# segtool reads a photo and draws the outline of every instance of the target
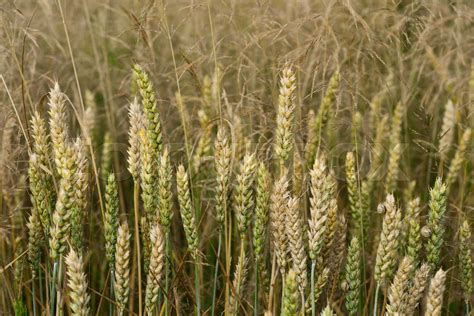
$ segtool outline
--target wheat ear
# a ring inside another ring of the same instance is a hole
[[[306,291],[307,281],[307,256],[304,241],[304,227],[305,227],[301,218],[298,199],[293,197],[289,199],[286,214],[286,225],[285,225],[289,249],[291,256],[293,265],[293,269],[296,274],[296,279],[299,291],[304,303],[304,296]]]
[[[418,306],[420,300],[423,296],[426,286],[428,283],[430,270],[428,264],[424,263],[416,270],[414,277],[411,287],[408,291],[408,295],[406,297],[406,304],[405,302],[406,310],[405,309],[406,315],[413,315],[415,311]]]
[[[70,252],[66,257],[65,261],[67,268],[67,283],[70,290],[69,293],[69,298],[70,300],[69,305],[74,316],[88,316],[90,311],[89,307],[90,297],[87,291],[88,284],[86,278],[86,276],[84,272],[82,256],[78,255],[75,250],[71,248]]]
[[[153,311],[156,305],[161,281],[164,275],[165,251],[165,238],[162,230],[159,225],[155,225],[150,232],[150,261],[148,269],[145,299],[146,312],[149,316],[153,315]]]
[[[119,206],[118,193],[118,187],[114,173],[109,173],[107,180],[107,184],[105,190],[106,210],[105,215],[104,230],[106,245],[106,254],[109,264],[110,270],[113,271],[115,264],[115,255],[117,239],[118,219]]]
[[[389,194],[384,204],[386,212],[384,217],[382,229],[376,257],[375,270],[375,279],[378,285],[384,287],[390,279],[393,274],[396,265],[396,261],[398,253],[399,241],[399,237],[401,226],[401,213],[396,205],[393,195]]]
[[[466,218],[462,223],[458,233],[459,235],[459,264],[461,275],[461,286],[463,291],[464,299],[468,305],[473,291],[472,271],[472,267],[471,242],[471,233],[469,224]]]
[[[361,290],[361,255],[360,246],[358,238],[355,236],[353,236],[349,247],[345,269],[345,281],[347,285],[347,293],[345,297],[345,305],[349,315],[357,315],[359,311],[359,301]]]
[[[130,236],[131,238],[127,222],[125,221],[118,227],[117,240],[115,254],[115,269],[114,292],[118,305],[118,315],[124,315],[129,296],[130,288]]]
[[[440,316],[441,314],[443,302],[443,297],[445,289],[446,272],[440,269],[431,280],[429,287],[424,316]]]
[[[244,239],[248,229],[250,221],[251,212],[254,207],[255,202],[254,201],[253,186],[256,167],[255,158],[254,154],[246,154],[240,166],[240,171],[236,178],[236,186],[234,189],[234,205],[240,238]]]
[[[283,175],[275,185],[270,198],[270,222],[272,237],[273,250],[276,255],[278,266],[282,276],[285,276],[288,249],[287,246],[287,237],[285,229],[286,223],[287,202],[289,197],[288,188],[288,182],[286,179],[286,175]]]
[[[278,101],[277,116],[276,120],[277,124],[275,135],[274,148],[276,158],[277,157],[280,169],[285,165],[289,158],[292,151],[293,141],[293,126],[295,103],[296,77],[291,67],[288,66],[283,69],[280,80],[279,96]]]
[[[396,273],[393,281],[388,291],[388,297],[389,303],[386,308],[388,315],[405,315],[406,311],[407,291],[414,268],[411,258],[407,256],[408,257],[404,257],[400,264]]]
[[[447,189],[440,178],[437,178],[434,187],[430,189],[430,193],[428,225],[431,232],[431,234],[426,246],[427,260],[430,266],[431,271],[435,271],[438,269],[439,265],[441,249],[443,244],[445,227],[444,226],[447,204]]]

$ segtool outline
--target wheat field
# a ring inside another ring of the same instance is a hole
[[[473,1],[403,0],[254,0],[104,0],[55,0],[21,1],[6,0],[0,4],[0,140],[0,315],[168,315],[328,315],[471,315],[473,299],[472,228],[474,224],[474,9]]]

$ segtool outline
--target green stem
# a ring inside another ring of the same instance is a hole
[[[311,315],[314,316],[316,315],[316,310],[315,291],[315,273],[316,261],[314,260],[312,261],[311,270],[311,311]]]
[[[32,284],[32,299],[33,311],[33,315],[36,316],[37,314],[36,306],[36,302],[35,285],[35,280],[33,277]]]
[[[218,247],[216,257],[216,261],[214,269],[214,276],[212,298],[211,316],[215,316],[215,305],[216,301],[217,285],[218,275],[219,265],[219,261],[221,249],[222,241],[222,230],[219,230],[218,235]]]
[[[139,192],[140,188],[138,180],[134,180],[134,219],[135,233],[136,251],[136,255],[138,279],[138,290],[139,312],[139,316],[142,316],[142,287],[141,264],[140,240],[139,231],[139,220],[140,222],[139,213]]]
[[[281,300],[280,304],[281,303],[280,307],[281,309],[280,314],[286,316],[292,316],[290,315],[286,315],[284,311],[285,292],[285,276],[286,275],[282,274],[282,280],[281,284],[282,288]]]
[[[42,273],[41,266],[38,270],[38,278],[39,282],[40,302],[41,302],[45,301],[43,300],[44,296],[43,291]]]
[[[256,259],[255,264],[255,284],[254,303],[254,316],[257,316],[258,314],[258,306],[259,280],[259,275],[258,262]]]
[[[55,304],[56,296],[56,282],[58,266],[58,261],[57,259],[54,263],[53,267],[53,271],[51,283],[51,288],[50,293],[51,297],[50,302],[50,316],[54,316],[55,314],[55,310],[56,302]]]
[[[59,261],[57,274],[56,295],[56,314],[54,315],[61,315],[63,314],[62,307],[62,302],[63,298],[62,297],[61,286],[63,278],[63,263],[62,254],[59,258]]]
[[[114,271],[112,270],[110,270],[110,278],[109,295],[110,299],[109,304],[109,316],[113,316],[114,306],[114,304],[112,303],[114,296]]]
[[[170,235],[169,231],[167,232],[166,233],[166,251],[165,272],[165,291],[164,295],[165,301],[165,315],[169,316],[170,315],[169,300],[169,278],[170,262],[171,258],[170,253],[171,248],[170,247]]]
[[[380,286],[378,283],[377,285],[374,298],[374,306],[373,315],[376,316],[377,316],[377,313],[378,297]]]
[[[201,309],[200,294],[200,290],[199,271],[199,265],[197,259],[196,260],[194,264],[195,280],[195,285],[196,305],[196,315],[199,316],[201,315]]]

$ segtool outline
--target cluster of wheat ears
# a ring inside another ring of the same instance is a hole
[[[471,232],[474,224],[474,60],[474,8],[472,0],[321,0],[207,0],[95,1],[37,0],[0,3],[0,315],[141,315],[255,315],[376,315],[471,315],[474,290]]]
[[[412,182],[404,189],[402,198],[395,198],[399,169],[403,108],[402,102],[396,105],[391,116],[381,120],[375,132],[374,159],[365,178],[361,178],[357,168],[357,148],[346,153],[345,160],[345,183],[348,201],[345,213],[338,205],[339,185],[321,142],[340,81],[340,72],[333,73],[317,113],[311,113],[303,155],[295,148],[294,130],[296,75],[289,64],[281,69],[275,133],[273,139],[271,164],[259,161],[257,151],[248,140],[235,139],[231,127],[223,118],[202,134],[192,156],[186,144],[187,163],[176,165],[170,158],[170,146],[164,137],[154,89],[147,72],[137,63],[133,66],[132,87],[136,94],[129,107],[129,126],[128,169],[133,181],[133,210],[120,209],[118,186],[114,169],[104,156],[99,169],[93,164],[94,147],[91,136],[95,127],[90,125],[93,106],[86,108],[81,125],[82,135],[71,138],[67,121],[67,97],[56,82],[48,94],[48,121],[36,111],[30,121],[32,142],[29,154],[28,178],[32,205],[27,225],[28,242],[25,252],[18,251],[12,265],[18,268],[19,282],[27,282],[29,291],[14,298],[16,314],[27,308],[36,315],[46,312],[52,315],[62,315],[67,311],[74,315],[92,315],[91,293],[100,293],[102,304],[109,305],[110,313],[158,315],[179,313],[182,303],[194,307],[194,313],[237,315],[243,313],[296,315],[300,314],[327,315],[346,312],[351,315],[366,314],[412,315],[419,309],[426,315],[441,315],[447,268],[441,264],[446,236],[445,222],[450,189],[456,182],[467,156],[466,149],[471,140],[471,128],[464,128],[444,177],[438,177],[429,192],[427,217],[422,216],[422,205]],[[457,239],[458,268],[465,311],[469,314],[472,289],[472,264],[469,222],[460,215]],[[93,170],[100,170],[104,181],[97,181],[98,207],[102,221],[104,244],[90,254],[84,238],[88,209],[91,204],[93,179],[100,176]],[[440,134],[440,154],[447,158],[447,151],[453,141],[453,104],[448,102]],[[210,200],[213,206],[204,213],[192,180],[200,176],[206,177],[212,190]],[[194,273],[194,294],[187,302],[177,290],[176,283],[186,281],[180,274]],[[174,252],[175,212],[182,222],[187,248],[185,252]],[[107,277],[102,289],[89,289],[88,272],[95,269],[106,271]],[[389,140],[386,174],[380,177],[378,165],[384,163],[381,145],[387,136]],[[105,255],[108,266],[88,267],[86,257]],[[373,198],[379,183],[383,184],[386,195],[383,202]],[[203,234],[217,235],[217,243],[201,243]],[[202,220],[214,222],[212,231],[202,231]],[[30,266],[27,278],[19,267],[25,258]],[[209,102],[215,97],[210,86],[203,98]],[[204,166],[202,158],[212,155],[215,159]],[[370,114],[377,117],[377,99]],[[203,125],[209,124],[206,114],[202,112]],[[237,147],[239,141],[245,142],[242,149]],[[178,108],[183,100],[177,95]],[[354,133],[354,145],[358,136]]]

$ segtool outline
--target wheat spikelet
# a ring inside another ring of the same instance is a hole
[[[276,158],[277,157],[280,169],[285,165],[289,158],[293,148],[293,125],[295,105],[295,101],[296,77],[291,67],[287,66],[282,70],[282,74],[280,80],[280,85],[277,114],[277,120],[276,118],[277,125],[275,133],[274,148]]]
[[[400,101],[396,106],[393,115],[391,124],[390,139],[390,147],[388,165],[388,171],[386,179],[386,185],[385,185],[387,193],[393,193],[396,188],[398,178],[399,170],[399,163],[401,156],[401,139],[402,121],[402,117],[404,113],[404,106]]]
[[[308,139],[306,147],[305,159],[308,167],[312,166],[316,157],[317,152],[319,147],[321,143],[322,133],[322,129],[323,125],[327,122],[329,112],[331,108],[335,101],[337,91],[339,87],[340,81],[340,75],[337,70],[331,77],[327,89],[323,98],[320,105],[317,115],[313,119],[309,121],[308,128]]]
[[[396,205],[393,195],[388,194],[385,203],[386,214],[385,214],[376,257],[375,270],[375,279],[379,285],[384,286],[389,282],[395,268],[399,245],[399,237],[401,226],[401,213]]]
[[[137,99],[138,98],[134,98],[130,105],[128,114],[129,116],[130,128],[128,133],[129,137],[128,160],[127,158],[128,166],[128,170],[136,182],[139,179],[141,170],[141,144],[140,131],[146,129],[145,122],[145,118]]]
[[[112,171],[113,159],[114,144],[113,141],[111,134],[107,131],[104,135],[102,146],[101,154],[100,169],[100,178],[105,182],[108,176],[108,173]]]
[[[310,178],[311,182],[310,191],[311,195],[310,200],[310,207],[309,232],[308,238],[309,240],[309,254],[312,261],[316,260],[317,256],[320,254],[324,244],[327,228],[327,221],[330,210],[334,208],[335,201],[332,200],[335,188],[335,184],[327,173],[327,168],[324,157],[315,159],[313,167],[310,173]]]
[[[61,177],[65,166],[64,167],[66,157],[64,157],[67,147],[68,138],[67,117],[66,109],[65,108],[66,96],[60,91],[59,84],[56,82],[54,86],[50,91],[49,98],[50,133],[53,151],[53,156],[58,173]]]
[[[219,224],[222,225],[224,221],[225,215],[224,215],[227,208],[229,179],[231,170],[232,151],[224,127],[219,127],[215,143],[215,164],[217,181],[216,192],[216,218]]]
[[[140,168],[140,175],[141,197],[146,217],[148,223],[154,223],[157,218],[158,207],[156,190],[157,178],[156,179],[157,170],[156,162],[154,159],[153,149],[149,139],[145,135],[144,131],[141,129],[140,136],[141,143],[140,156],[141,163]]]
[[[52,173],[49,169],[49,164],[51,160],[50,154],[51,146],[46,129],[46,123],[39,113],[35,111],[31,123],[32,136],[34,140],[33,150],[29,160],[29,167],[28,171],[32,202],[35,208],[39,213],[42,228],[45,236],[49,235],[49,229],[55,195]]]
[[[345,257],[346,248],[347,230],[347,222],[343,214],[339,214],[338,217],[338,223],[334,239],[333,247],[332,247],[330,255],[331,262],[333,262],[334,266],[332,270],[332,277],[337,277],[338,272]]]
[[[472,267],[471,244],[471,233],[469,224],[466,218],[459,229],[459,264],[461,275],[461,285],[463,292],[465,301],[469,301],[473,291],[472,272]]]
[[[253,244],[255,256],[260,271],[264,271],[265,266],[264,261],[264,249],[267,232],[267,226],[269,214],[270,181],[270,177],[269,172],[264,163],[260,163],[257,170],[257,175],[255,215],[255,220],[253,232]]]
[[[395,82],[396,84],[395,77],[393,71],[390,71],[387,75],[380,87],[377,93],[374,95],[369,104],[370,110],[370,115],[369,120],[371,128],[374,128],[380,116],[381,109],[386,101],[388,102],[389,98],[393,93],[396,87]]]
[[[77,168],[75,174],[74,207],[71,216],[71,244],[74,249],[80,252],[82,251],[83,235],[83,226],[88,199],[87,193],[88,187],[89,175],[87,155],[85,152],[85,147],[81,139],[77,138],[74,144],[75,156]]]
[[[82,121],[81,125],[84,137],[87,143],[87,144],[91,144],[94,148],[95,142],[94,135],[96,131],[97,127],[97,121],[98,113],[97,104],[95,101],[95,96],[90,90],[86,90],[85,93],[84,104],[85,102],[86,108],[82,117]]]
[[[445,290],[446,272],[440,269],[431,280],[429,287],[424,316],[440,316],[441,314],[443,302],[443,295]]]
[[[119,207],[118,192],[118,188],[116,180],[114,173],[109,173],[105,190],[106,209],[105,213],[104,232],[106,244],[106,254],[108,261],[110,269],[113,270],[115,265],[115,254],[117,239],[117,231],[119,223],[118,219]]]
[[[286,223],[287,202],[289,198],[288,187],[288,182],[286,179],[286,175],[283,175],[275,185],[270,198],[270,225],[271,229],[273,250],[276,255],[278,266],[283,277],[285,275],[287,260],[287,237],[285,229]]]
[[[329,305],[327,305],[323,310],[320,315],[321,316],[335,316],[334,312],[333,311]]]
[[[417,266],[421,249],[422,244],[420,238],[420,226],[419,219],[421,210],[420,205],[420,198],[414,198],[409,202],[404,222],[405,222],[405,227],[407,238],[406,255],[410,257],[413,262],[414,266]]]
[[[256,168],[255,158],[254,154],[246,154],[240,166],[240,171],[236,178],[236,185],[234,189],[234,208],[241,240],[244,239],[246,233],[249,226],[251,212],[254,206],[253,185]]]
[[[295,149],[293,152],[293,173],[292,182],[293,192],[295,196],[301,196],[303,192],[303,185],[305,182],[304,164],[302,160],[302,158],[295,144],[295,146],[294,144]]]
[[[229,305],[230,315],[239,315],[239,306],[242,299],[243,290],[244,284],[246,280],[248,272],[248,258],[247,260],[245,249],[241,250],[238,262],[236,269],[234,273],[234,278],[232,284],[233,290],[231,294]],[[241,247],[245,246],[241,243]]]
[[[324,258],[328,258],[331,253],[333,244],[334,244],[338,226],[337,199],[333,198],[331,201],[326,222],[326,226],[324,240],[324,245],[322,254]],[[331,179],[334,176],[330,175]]]
[[[407,300],[407,290],[409,286],[410,279],[412,275],[414,267],[410,257],[404,257],[399,266],[388,292],[388,297],[389,303],[386,308],[388,315],[405,315],[407,306],[405,305]]]
[[[299,301],[298,284],[296,280],[298,274],[292,269],[290,269],[285,277],[285,286],[283,292],[284,293],[283,300],[283,306],[282,315],[298,315],[299,311]]]
[[[165,250],[165,240],[163,232],[159,225],[155,225],[150,232],[150,261],[147,276],[147,281],[145,297],[145,303],[147,314],[151,316],[156,305],[161,280],[164,274]]]
[[[204,110],[199,110],[197,114],[198,114],[199,121],[202,133],[201,133],[194,155],[192,159],[193,163],[193,169],[195,174],[199,173],[200,168],[203,163],[204,159],[211,154],[212,148],[211,144],[212,138],[212,131],[209,117]]]
[[[69,305],[74,316],[88,316],[90,311],[89,307],[90,297],[87,291],[87,286],[88,288],[86,277],[84,273],[83,265],[82,256],[78,255],[75,250],[71,248],[70,252],[66,257],[65,261],[67,268],[67,283],[70,290],[69,293]]]
[[[285,225],[289,249],[291,256],[293,265],[293,269],[296,274],[296,279],[300,293],[303,297],[306,290],[307,282],[307,255],[305,250],[304,239],[303,240],[304,233],[303,229],[305,227],[301,218],[299,207],[299,202],[297,198],[289,198],[286,214],[286,225]]]
[[[127,304],[130,290],[130,236],[131,238],[127,222],[125,221],[118,227],[117,240],[115,254],[116,258],[115,263],[115,269],[114,292],[118,305],[119,315],[123,315]]]
[[[38,211],[33,208],[27,224],[28,232],[28,259],[31,269],[32,277],[35,278],[38,270],[41,257],[41,247],[44,241],[44,234],[43,234]]]
[[[140,94],[142,98],[142,103],[144,108],[144,112],[146,120],[146,124],[148,133],[148,137],[152,148],[153,148],[154,158],[158,160],[161,154],[162,148],[162,134],[160,116],[157,107],[157,102],[153,86],[147,74],[140,65],[136,64],[133,67],[135,83],[139,89]]]
[[[62,178],[59,184],[60,187],[58,197],[52,219],[50,239],[50,254],[53,261],[63,254],[66,247],[66,241],[70,234],[70,221],[74,206],[76,171],[77,168],[76,163],[75,151],[72,145],[69,144],[66,148],[64,153],[63,164]]]
[[[434,187],[430,189],[429,214],[428,222],[427,223],[431,233],[430,237],[426,245],[427,260],[430,266],[431,271],[437,271],[439,264],[441,249],[443,244],[445,227],[444,226],[446,210],[447,196],[447,189],[440,178],[437,178]]]
[[[172,192],[171,188],[172,184],[172,170],[169,158],[168,148],[165,147],[162,154],[161,158],[159,162],[158,171],[158,179],[157,183],[158,197],[159,221],[162,226],[163,226],[165,235],[170,229],[173,212],[172,209]]]
[[[176,175],[177,183],[177,193],[181,216],[185,232],[186,238],[188,244],[188,248],[195,261],[198,253],[198,237],[196,227],[194,214],[192,208],[188,176],[185,169],[183,165],[179,165],[177,171]]]
[[[346,176],[348,195],[351,214],[353,220],[352,222],[353,230],[354,234],[358,234],[359,239],[363,242],[365,238],[365,234],[367,223],[365,211],[361,203],[360,195],[360,191],[358,181],[355,158],[353,152],[348,152],[346,156]]]
[[[405,308],[406,315],[413,315],[418,305],[420,300],[423,296],[426,286],[428,282],[430,270],[428,264],[424,263],[416,270],[412,284],[410,289],[408,290],[406,298]]]
[[[150,224],[146,221],[146,216],[142,216],[140,219],[140,230],[143,253],[144,269],[145,275],[146,273],[147,275],[150,262],[150,251],[151,253],[150,246]]]
[[[359,301],[361,290],[361,253],[360,248],[359,241],[355,235],[351,241],[348,252],[346,265],[345,268],[345,281],[347,284],[348,289],[345,298],[345,305],[349,315],[357,315],[359,308]]]
[[[446,179],[446,183],[448,188],[452,186],[455,181],[459,171],[464,161],[467,147],[470,143],[471,135],[471,129],[467,128],[464,132],[462,136],[461,140],[453,158],[449,166],[448,174]]]
[[[456,109],[453,102],[450,98],[446,104],[444,113],[443,120],[439,135],[438,134],[439,142],[438,151],[442,160],[446,160],[449,151],[454,139],[454,132],[456,124]]]

